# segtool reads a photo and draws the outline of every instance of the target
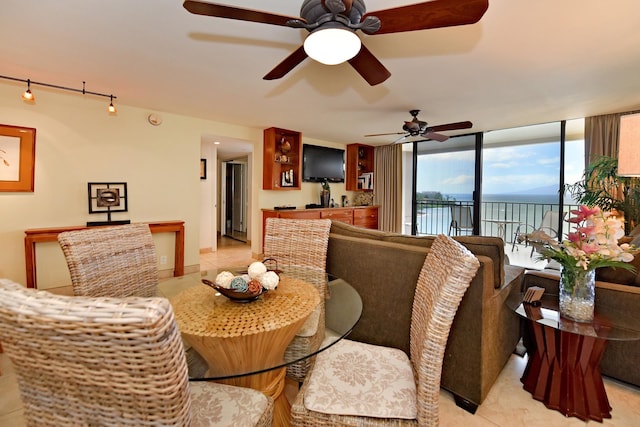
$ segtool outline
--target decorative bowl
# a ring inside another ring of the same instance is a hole
[[[206,285],[211,287],[221,294],[233,301],[238,302],[250,302],[256,300],[259,296],[267,291],[266,289],[262,288],[258,291],[254,292],[238,292],[232,289],[224,288],[207,279],[202,279],[202,283]]]
[[[283,270],[279,269],[277,259],[273,258],[266,258],[261,262],[266,265],[268,271],[274,271],[279,277]],[[275,264],[275,268],[271,268],[270,269],[269,264]]]

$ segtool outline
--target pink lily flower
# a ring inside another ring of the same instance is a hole
[[[587,255],[592,255],[590,254],[596,253],[600,250],[600,246],[597,244],[589,243],[585,243],[581,248],[583,252]]]
[[[596,214],[600,212],[600,208],[596,206],[597,207],[590,208],[584,205],[580,205],[578,210],[572,210],[571,212],[575,217],[569,219],[569,222],[578,223],[584,220],[588,217]]]
[[[571,232],[567,234],[567,237],[569,241],[575,244],[579,244],[582,240],[583,239],[583,235],[581,233],[577,232]]]

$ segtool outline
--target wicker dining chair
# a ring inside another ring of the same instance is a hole
[[[285,269],[289,266],[306,268],[323,274],[326,270],[326,261],[331,219],[302,219],[266,218],[264,245],[264,257],[277,260],[278,266]],[[318,289],[321,295],[321,303],[305,323],[285,351],[285,357],[289,360],[296,359],[317,351],[325,335],[325,320],[324,297],[326,290],[326,282],[323,275],[315,277],[321,280],[310,280]],[[311,366],[313,358],[306,358],[287,367],[287,377],[298,382],[303,381]]]
[[[110,227],[96,227],[60,233],[57,239],[63,251],[70,272],[74,295],[97,297],[122,297],[133,296],[148,297],[156,295],[158,283],[158,270],[155,246],[148,224],[130,224]]]
[[[154,241],[149,226],[145,224],[129,224],[111,227],[96,227],[59,233],[58,238],[70,272],[74,296],[99,297],[149,297],[156,296],[159,280],[158,266]],[[188,343],[184,342],[189,371],[192,376],[201,376],[208,368],[206,362]]]
[[[437,426],[439,422],[439,394],[443,357],[451,325],[460,302],[479,266],[479,261],[472,253],[449,237],[440,234],[435,240],[426,258],[419,276],[415,292],[410,329],[410,359],[402,350],[347,340],[340,341],[332,347],[318,354],[314,367],[305,380],[292,406],[292,426],[336,426],[345,425],[356,426]]]
[[[0,336],[17,377],[27,426],[77,426],[272,426],[273,400],[256,390],[208,382],[189,382],[183,348],[171,305],[167,299],[155,297],[99,298],[54,295],[48,292],[28,289],[7,279],[0,279]]]

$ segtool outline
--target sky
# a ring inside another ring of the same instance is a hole
[[[559,142],[554,142],[483,149],[483,194],[514,194],[528,192],[535,194],[556,194],[558,186],[559,163],[560,159]],[[475,156],[473,151],[434,154],[427,156],[420,156],[418,160],[418,174],[417,191],[438,191],[443,194],[452,194],[471,193],[473,188]],[[566,141],[565,183],[573,183],[581,179],[584,169],[584,141],[580,140]]]

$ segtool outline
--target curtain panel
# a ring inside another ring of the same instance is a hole
[[[637,113],[638,111],[634,111],[595,116],[585,118],[585,170],[592,162],[600,157],[605,156],[615,159],[618,158],[620,126],[620,117],[624,115]],[[622,183],[614,187],[609,183],[609,188],[608,192],[614,197],[620,200],[624,200],[628,194],[636,192],[637,181],[633,179],[627,182],[628,188]],[[607,184],[592,179],[587,185],[593,189]],[[631,226],[636,226],[637,218],[631,217],[626,219],[629,221]]]
[[[618,158],[618,145],[619,131],[620,113],[595,116],[585,118],[585,168],[593,161],[599,157],[604,156],[614,158]]]
[[[375,164],[374,195],[374,204],[379,206],[379,229],[383,231],[395,232],[398,233],[402,232],[402,144],[395,144],[383,146],[375,147]]]
[[[631,114],[640,113],[640,109],[621,113],[616,113],[604,115],[588,117],[585,118],[585,129],[584,133],[585,139],[585,168],[598,157],[605,156],[618,159],[619,141],[620,117],[624,115]]]

